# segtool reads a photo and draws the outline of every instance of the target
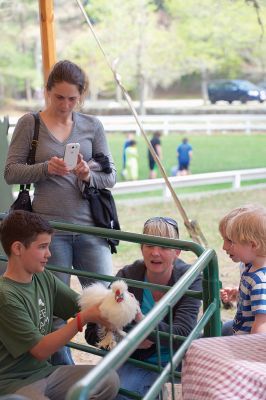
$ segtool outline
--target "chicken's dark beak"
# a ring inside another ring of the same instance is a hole
[[[116,302],[120,303],[121,302],[124,300],[124,295],[125,294],[121,293],[120,292],[118,289],[115,293],[115,298]]]

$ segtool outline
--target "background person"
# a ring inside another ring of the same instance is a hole
[[[137,180],[138,178],[138,157],[137,142],[134,140],[129,141],[129,142],[125,152],[126,154],[126,166],[124,175],[125,179],[130,180]]]
[[[77,302],[79,295],[62,282],[45,268],[51,254],[49,248],[53,230],[47,221],[36,214],[20,210],[11,212],[3,221],[0,226],[0,236],[3,247],[8,259],[7,268],[4,275],[0,277],[0,373],[0,394],[14,394],[23,395],[32,400],[41,399],[64,400],[69,389],[75,383],[90,371],[94,367],[87,365],[52,366],[49,359],[56,350],[70,341],[72,337],[82,330],[83,326],[90,321],[108,325],[107,321],[101,318],[99,308],[94,306],[80,311]],[[114,399],[120,385],[116,372],[110,372],[106,378],[94,388],[91,398],[102,400]],[[51,332],[53,315],[57,315],[65,320],[73,318],[70,322],[55,332]]]
[[[20,118],[16,126],[9,148],[5,170],[5,179],[8,184],[21,184],[34,183],[33,211],[39,214],[48,220],[54,220],[87,226],[94,226],[89,203],[82,195],[81,187],[83,182],[88,182],[90,186],[100,189],[114,186],[116,179],[116,170],[107,143],[102,124],[97,118],[74,111],[86,94],[88,87],[87,77],[81,68],[70,61],[65,60],[57,62],[51,71],[46,84],[47,107],[39,113],[40,119],[39,137],[34,166],[26,164],[33,135],[34,125],[34,119],[31,114],[27,114]],[[90,235],[65,232],[56,232],[52,240],[50,264],[59,266],[103,274],[112,275],[112,258],[106,239]],[[63,160],[65,147],[67,143],[79,142],[80,146],[80,153],[77,166],[72,172],[68,170]],[[89,160],[99,153],[103,153],[110,160],[111,173],[106,173],[101,170],[91,170],[88,164]],[[65,349],[64,353],[54,357],[53,363],[66,364],[73,363],[69,349]],[[55,274],[66,284],[70,285],[70,275],[56,272]],[[82,285],[90,283],[84,278],[79,278]]]
[[[192,157],[192,146],[188,143],[188,139],[187,138],[183,138],[182,142],[177,148],[178,169],[178,174],[181,175],[185,175],[189,174],[189,168]]]
[[[125,266],[117,274],[118,277],[152,283],[162,285],[173,286],[188,269],[190,266],[181,260],[179,257],[181,251],[160,246],[143,244],[141,248],[143,259],[137,260],[133,264]],[[173,334],[177,335],[188,336],[196,324],[201,301],[197,299],[184,295],[176,304],[173,309]],[[128,390],[138,392],[139,396],[144,396],[158,376],[156,372],[134,366],[134,365],[128,362],[121,367],[117,371],[119,375],[121,387]],[[179,233],[176,221],[170,218],[162,217],[155,217],[146,221],[144,225],[143,232],[145,234],[175,239],[179,239]],[[156,290],[142,289],[133,287],[129,287],[129,291],[134,294],[140,305],[142,313],[137,316],[139,322],[155,305],[163,296],[164,292]],[[131,357],[153,364],[158,364],[156,346],[153,339],[148,338],[144,342],[140,344],[138,349],[133,353]],[[92,330],[92,325],[88,324],[85,334],[85,337],[88,343],[94,344],[99,341],[96,325]],[[169,360],[169,339],[161,339],[161,354],[162,364],[165,365]],[[168,333],[170,328],[169,326],[168,315],[159,324],[159,330]],[[199,275],[189,288],[192,290],[202,290],[201,279]],[[119,394],[115,400],[127,399],[127,397]]]
[[[153,135],[153,136],[150,142],[155,152],[160,160],[162,160],[162,151],[161,142],[160,138],[162,134],[160,131],[156,131]],[[157,166],[155,161],[152,156],[151,152],[148,149],[149,172],[149,178],[152,179],[156,178],[157,176]]]
[[[126,168],[126,150],[129,145],[129,144],[133,139],[134,141],[134,133],[130,132],[126,134],[127,135],[123,145],[122,158],[122,172],[121,174],[123,178],[125,178]]]

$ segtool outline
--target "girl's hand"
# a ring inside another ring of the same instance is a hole
[[[65,163],[63,159],[55,156],[48,161],[48,173],[51,175],[58,175],[62,176],[66,175],[70,172]]]
[[[83,159],[83,155],[80,153],[79,152],[78,158],[77,165],[73,171],[73,172],[80,180],[84,181],[89,182],[90,176],[90,169],[87,162]]]

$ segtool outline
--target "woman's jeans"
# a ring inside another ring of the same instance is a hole
[[[84,271],[107,275],[112,275],[112,259],[110,250],[106,240],[92,235],[82,234],[72,234],[59,232],[54,234],[50,247],[51,255],[49,260],[49,264],[54,266],[63,267],[70,269],[72,268]],[[69,347],[64,347],[54,354],[51,359],[53,365],[65,365],[74,364]],[[69,286],[70,286],[70,279],[71,275],[60,272],[53,272],[58,278]],[[94,279],[79,277],[80,284],[84,287],[94,282]],[[61,327],[65,322],[59,318],[55,318],[53,328],[55,330]],[[102,282],[109,285],[109,282]]]
[[[143,398],[156,379],[158,378],[159,374],[156,372],[134,366],[133,364],[127,362],[121,366],[117,371],[120,381],[120,387],[127,390],[138,393]],[[129,399],[126,395],[118,394],[115,400],[127,400]]]
[[[146,369],[138,367],[128,362],[124,363],[117,371],[120,381],[120,387],[129,391],[135,392],[142,397],[146,394],[155,381],[159,377],[159,373]],[[118,394],[114,400],[129,400],[129,397],[121,394]],[[167,390],[164,385],[162,389],[163,393],[162,399],[168,399]],[[175,382],[180,383],[179,379]],[[181,366],[177,369],[180,370]]]

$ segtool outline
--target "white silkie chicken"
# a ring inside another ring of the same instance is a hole
[[[110,350],[115,347],[117,338],[123,338],[127,333],[123,331],[123,327],[130,323],[135,317],[140,310],[139,304],[134,295],[128,292],[128,287],[125,281],[121,280],[117,280],[112,283],[110,288],[108,288],[101,283],[95,283],[84,289],[79,299],[79,303],[81,310],[94,305],[100,305],[99,309],[102,317],[107,319],[112,324],[112,329],[109,329],[103,326],[99,326],[98,335],[100,340],[97,344],[98,347],[104,348]]]

